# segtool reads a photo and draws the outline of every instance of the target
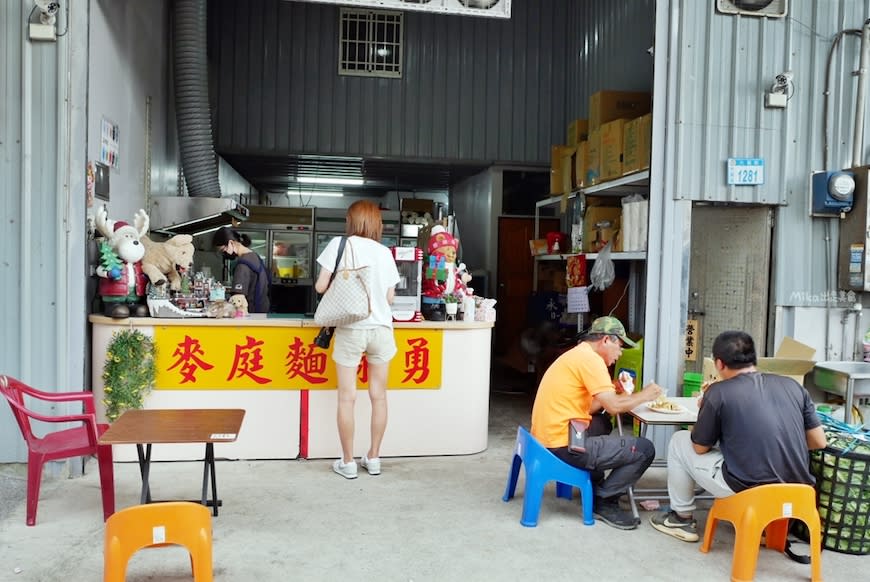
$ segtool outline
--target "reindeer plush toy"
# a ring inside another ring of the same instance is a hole
[[[143,317],[148,315],[148,309],[142,302],[146,289],[147,279],[142,270],[141,263],[146,249],[139,239],[148,232],[149,220],[148,215],[141,209],[135,214],[133,226],[123,221],[109,220],[104,206],[97,210],[95,217],[96,229],[104,238],[100,246],[100,263],[95,272],[100,278],[98,291],[103,301],[105,314],[114,318],[125,318],[131,316]]]

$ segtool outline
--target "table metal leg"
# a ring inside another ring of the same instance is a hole
[[[629,502],[631,509],[635,522],[639,524],[641,522],[634,495],[634,490],[633,486],[629,486],[627,491]],[[623,431],[622,423],[621,414],[616,414],[618,432],[620,436],[624,436]]]
[[[152,502],[149,482],[150,472],[151,445],[150,443],[146,445],[145,453],[143,450],[143,444],[137,444],[137,454],[142,482],[142,486],[140,498],[140,505]]]
[[[204,462],[204,466],[202,490],[201,503],[206,506],[212,505],[213,509],[213,515],[218,517],[218,508],[221,504],[217,497],[216,476],[214,452],[213,443],[206,443],[206,449]],[[207,496],[209,481],[210,476],[212,499],[210,503]]]

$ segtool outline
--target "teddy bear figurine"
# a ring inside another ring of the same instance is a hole
[[[148,310],[143,301],[148,280],[142,270],[141,262],[145,252],[145,248],[140,239],[148,232],[149,217],[142,208],[135,214],[133,226],[123,221],[109,220],[106,207],[102,206],[95,212],[95,224],[97,232],[104,237],[100,245],[100,263],[95,272],[99,278],[98,292],[103,301],[105,314],[113,318],[125,318],[131,316],[143,317],[148,315]]]
[[[206,316],[212,318],[231,318],[235,316],[237,310],[235,305],[228,301],[214,301],[209,304],[206,310]]]
[[[181,289],[182,281],[182,276],[192,265],[194,252],[193,237],[189,235],[176,235],[164,242],[154,242],[147,236],[143,236],[141,240],[144,246],[145,251],[142,261],[142,269],[154,287],[164,286],[168,279],[171,290],[177,291]]]
[[[248,316],[248,302],[246,298],[243,294],[232,294],[229,299],[229,303],[235,306],[235,311],[234,318],[240,318]]]

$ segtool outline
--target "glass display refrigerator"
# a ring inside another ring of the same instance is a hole
[[[288,208],[251,206],[250,217],[238,231],[251,237],[251,249],[258,253],[263,260],[271,276],[270,300],[272,312],[278,313],[311,314],[314,308],[314,280],[315,275],[313,250],[314,208]]]
[[[332,238],[343,235],[345,231],[347,209],[330,209],[317,209],[315,217],[315,251],[313,256],[315,273],[316,277],[317,267],[316,260]],[[399,246],[399,213],[395,211],[382,211],[383,229],[381,243],[388,247]]]

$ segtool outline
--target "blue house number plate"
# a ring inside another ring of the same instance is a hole
[[[729,158],[727,162],[727,185],[759,185],[764,184],[764,160],[760,158]]]

